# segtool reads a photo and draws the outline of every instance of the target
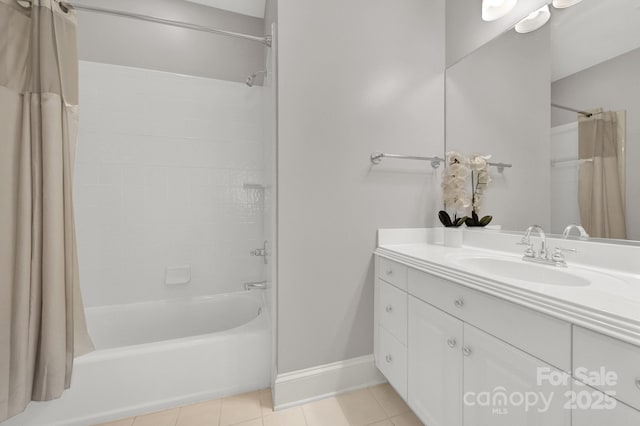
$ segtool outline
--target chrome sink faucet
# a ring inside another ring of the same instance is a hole
[[[539,263],[547,265],[562,267],[568,267],[562,252],[565,251],[575,252],[575,249],[565,249],[557,246],[553,254],[550,258],[547,247],[546,234],[540,225],[533,225],[528,227],[524,235],[518,244],[528,246],[523,257],[524,261]],[[536,252],[533,248],[533,244],[531,242],[531,233],[536,230],[539,234],[541,239],[540,251]]]
[[[585,239],[589,237],[589,235],[583,227],[579,225],[575,224],[569,224],[564,230],[562,236],[563,239],[567,239],[571,233],[573,229],[577,230],[579,233],[579,238],[581,239]]]
[[[547,248],[546,235],[542,227],[538,225],[533,225],[528,227],[520,243],[520,244],[529,246],[525,253],[525,257],[534,258],[548,258]],[[532,244],[530,238],[532,231],[538,231],[541,239],[541,244],[540,251],[536,254],[532,247]]]

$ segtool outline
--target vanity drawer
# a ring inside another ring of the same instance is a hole
[[[587,373],[592,372],[599,372],[602,367],[608,372],[614,372],[617,376],[617,385],[597,384],[593,383],[592,386],[606,393],[615,392],[615,398],[635,408],[640,410],[640,347],[632,345],[596,332],[591,331],[574,325],[573,342],[573,358],[574,376],[579,379],[580,368],[585,369]]]
[[[410,269],[408,275],[408,283],[409,293],[472,325],[485,331],[566,372],[571,372],[571,325],[565,322],[498,298],[490,296],[429,274]]]
[[[378,299],[378,313],[377,317],[380,325],[388,331],[402,343],[406,345],[407,331],[407,293],[391,285],[381,281],[379,287],[380,293]]]
[[[377,274],[379,278],[401,289],[406,291],[407,287],[407,267],[398,263],[378,256],[378,269]]]
[[[597,391],[573,381],[573,391],[576,392],[576,399],[572,408],[572,426],[627,426],[640,425],[640,412],[617,400]],[[586,391],[590,396],[586,405],[583,400],[579,402],[578,395]]]
[[[387,331],[383,327],[378,327],[379,339],[378,353],[376,357],[376,364],[378,368],[403,399],[407,400],[407,356],[406,347],[396,339]]]

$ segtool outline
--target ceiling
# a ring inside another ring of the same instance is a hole
[[[640,0],[584,0],[571,8],[563,9],[553,9],[552,14],[552,82],[563,78],[640,47]]]
[[[200,4],[211,7],[225,10],[241,14],[260,18],[264,18],[265,6],[265,0],[185,0],[191,2]]]

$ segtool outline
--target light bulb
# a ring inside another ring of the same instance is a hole
[[[566,8],[576,5],[576,4],[581,2],[583,0],[553,0],[553,2],[552,3],[554,7],[559,9]]]
[[[518,0],[483,0],[482,5],[482,19],[485,21],[493,21],[498,19],[508,14],[515,6]]]
[[[516,23],[515,30],[519,33],[528,33],[536,30],[540,28],[548,22],[550,18],[550,11],[548,5],[546,5],[541,8],[533,12],[526,17],[517,24]]]

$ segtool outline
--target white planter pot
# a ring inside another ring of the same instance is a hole
[[[458,248],[462,247],[463,243],[463,229],[458,227],[459,228],[453,227],[444,227],[444,245],[447,247],[451,247]]]

